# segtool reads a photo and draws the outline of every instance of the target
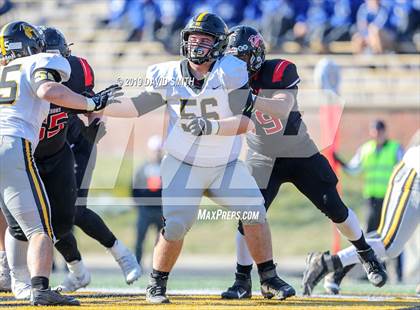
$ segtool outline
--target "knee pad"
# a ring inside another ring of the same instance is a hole
[[[187,227],[187,225],[181,222],[174,220],[170,220],[172,221],[165,221],[165,225],[163,230],[163,234],[164,238],[168,241],[175,241],[182,240],[187,232],[190,228],[191,227]]]
[[[348,209],[342,201],[337,192],[335,188],[334,188],[333,192],[329,191],[323,195],[323,206],[319,208],[325,215],[335,223],[342,223],[347,219],[348,215]]]

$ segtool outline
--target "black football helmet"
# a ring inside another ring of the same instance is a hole
[[[248,66],[248,71],[252,74],[258,71],[261,67],[265,60],[265,46],[262,35],[254,28],[249,26],[240,25],[234,27],[229,30],[230,35],[229,36],[228,44],[226,50],[226,54],[231,54],[239,57],[249,55]]]
[[[39,25],[38,29],[45,43],[45,52],[50,53],[58,53],[62,55],[65,59],[71,55],[71,51],[69,47],[70,46],[67,42],[62,32],[54,27],[40,26]]]
[[[21,21],[9,23],[3,26],[0,32],[0,43],[1,61],[6,63],[16,58],[25,57],[42,52],[44,48],[44,43],[41,36],[36,28],[28,23]]]
[[[216,59],[222,56],[227,44],[228,28],[223,19],[216,15],[211,13],[204,12],[194,16],[188,23],[185,28],[181,32],[181,54],[194,63],[201,64],[211,60]],[[203,48],[209,47],[198,44],[188,44],[188,38],[191,33],[201,33],[213,36],[215,38],[215,42],[207,54],[203,55]]]

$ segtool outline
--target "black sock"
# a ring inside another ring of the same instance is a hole
[[[273,260],[270,260],[259,264],[257,264],[258,272],[263,272],[268,270],[275,269],[275,266]]]
[[[363,232],[362,235],[358,240],[354,241],[350,241],[355,247],[356,249],[360,251],[364,251],[369,249],[371,248],[369,244],[366,241],[364,237]]]
[[[154,269],[152,271],[152,277],[155,278],[162,278],[167,277],[169,276],[169,272],[165,272]]]
[[[48,289],[49,285],[49,279],[45,277],[41,276],[36,276],[31,278],[31,285],[33,289],[42,289],[40,290]]]
[[[252,265],[240,265],[238,262],[237,264],[237,268],[236,266],[237,273],[245,274],[249,276],[250,276],[252,268]]]

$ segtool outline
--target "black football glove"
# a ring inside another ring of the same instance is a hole
[[[115,84],[99,92],[90,98],[87,99],[88,103],[88,108],[86,109],[90,112],[97,111],[99,111],[103,109],[108,105],[113,103],[116,102],[116,98],[122,95],[121,89],[122,89],[119,85]]]
[[[211,121],[205,118],[201,117],[195,117],[188,122],[186,126],[189,132],[194,135],[196,136],[207,135],[211,135],[213,130],[214,130],[213,125]],[[218,130],[218,129],[219,128],[215,129]]]
[[[89,126],[84,126],[81,131],[81,133],[86,140],[91,144],[94,144],[98,142],[104,137],[106,133],[106,129],[104,124],[99,118],[95,118]]]

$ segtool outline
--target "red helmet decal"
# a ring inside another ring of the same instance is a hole
[[[251,35],[248,40],[250,42],[252,47],[258,48],[263,44],[263,40],[261,36],[258,34],[256,35]]]

